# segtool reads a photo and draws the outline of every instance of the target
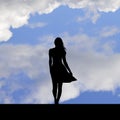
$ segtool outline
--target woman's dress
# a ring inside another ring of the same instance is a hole
[[[51,75],[53,82],[63,82],[68,83],[74,81],[76,81],[76,78],[70,74],[64,65],[62,61],[62,57],[67,53],[65,53],[62,51],[56,48],[52,48],[51,50],[50,48],[50,54],[52,58],[51,74]]]

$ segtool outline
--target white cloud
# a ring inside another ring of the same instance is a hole
[[[0,57],[1,62],[0,65],[0,84],[1,98],[0,103],[5,103],[7,102],[6,99],[11,101],[8,102],[15,103],[22,103],[28,100],[28,99],[32,99],[31,103],[32,102],[34,97],[32,98],[32,95],[37,93],[38,97],[41,92],[45,97],[46,98],[50,94],[51,90],[50,91],[51,84],[48,85],[43,83],[47,83],[52,82],[49,80],[48,65],[48,53],[47,48],[43,47],[42,46],[42,45],[35,46],[23,45],[15,45],[15,46],[11,44],[5,44],[0,46],[0,52],[1,56]],[[43,102],[44,97],[42,96],[39,97],[41,98],[36,98],[39,102],[40,104],[42,100]],[[47,92],[45,94],[45,88]]]
[[[26,25],[31,28],[33,28],[31,29],[44,27],[48,24],[42,22],[37,22],[39,23],[30,23]]]
[[[118,29],[116,26],[111,26],[113,27],[109,26],[107,26],[103,28],[102,29],[100,33],[100,36],[103,37],[110,37],[119,33],[120,33],[119,27]]]
[[[112,11],[113,12],[119,9],[120,5],[120,0],[115,1],[113,0],[103,0],[97,1],[99,0],[95,1],[97,0],[62,0],[65,1],[66,5],[67,4],[72,8],[86,8],[97,9],[99,11],[108,12]]]
[[[52,89],[52,85],[51,78],[49,73],[48,62],[48,52],[47,43],[46,46],[43,44],[34,46],[26,45],[16,45],[8,44],[4,44],[0,46],[0,55],[1,53],[0,60],[1,60],[0,65],[0,88],[1,98],[0,103],[49,103],[53,102]],[[68,87],[64,86],[64,88],[66,91],[66,92],[62,98],[62,100],[66,100],[70,98],[76,97],[79,93],[79,90],[76,89],[75,85],[70,84],[72,85]],[[70,90],[74,91],[73,94],[67,94],[69,91]]]
[[[101,45],[101,40],[98,39],[100,38],[92,38],[86,35],[80,34],[82,35],[70,36],[65,34],[64,38],[65,40],[69,40],[69,43],[73,43],[71,42],[75,43],[70,46],[71,45],[66,44],[70,51],[69,50],[68,59],[70,64],[73,72],[78,79],[79,80],[78,84],[82,86],[80,90],[83,91],[89,90],[92,91],[113,91],[120,86],[120,73],[119,75],[120,67],[120,54],[114,52],[111,46],[111,43],[114,41],[107,41],[102,44]],[[107,43],[107,47],[108,47],[112,49],[106,49],[106,47],[104,47]],[[98,51],[98,49],[101,49],[101,51]],[[80,84],[79,83],[80,81]]]
[[[115,0],[117,1],[111,0],[102,0],[98,1],[92,0],[56,0],[40,0],[42,1],[36,0],[18,0],[20,1],[12,0],[0,0],[0,22],[1,28],[0,26],[0,31],[2,31],[0,35],[0,41],[6,41],[10,39],[11,36],[12,38],[12,33],[10,32],[10,28],[18,28],[28,23],[28,20],[31,14],[33,14],[37,12],[40,14],[47,14],[51,12],[56,8],[61,5],[67,5],[71,8],[78,8],[83,9],[81,8],[86,8],[94,13],[93,14],[91,17],[92,20],[95,24],[95,22],[99,16],[100,15],[96,12],[98,11],[107,12],[111,11],[113,12],[119,9],[120,7],[120,0]]]
[[[48,65],[48,47],[53,47],[54,36],[46,36],[40,39],[44,39],[40,45],[33,46],[27,45],[22,45],[2,44],[0,47],[0,55],[1,53],[0,60],[1,60],[0,65],[0,88],[1,98],[0,102],[3,103],[53,103],[52,89],[52,85]],[[111,46],[112,41],[106,41],[101,44],[100,38],[96,37],[91,37],[85,34],[79,34],[72,36],[66,33],[62,35],[65,45],[67,49],[67,60],[70,67],[75,77],[79,80],[70,84],[63,84],[63,91],[61,99],[61,102],[79,96],[81,92],[88,91],[115,91],[120,85],[120,73],[119,75],[120,67],[120,54],[114,52]],[[112,49],[106,49],[105,45],[107,45],[107,47]]]
[[[97,20],[100,16],[96,9],[92,10],[90,10],[90,9],[86,11],[84,16],[80,16],[77,18],[77,22],[81,22],[86,20],[89,19],[95,24]]]
[[[46,13],[53,12],[51,11],[55,9],[55,8],[59,6],[60,5],[56,2],[58,1],[52,0],[40,0],[42,1],[36,0],[35,1],[29,0],[18,0],[20,1],[12,0],[1,0],[0,3],[0,15],[1,13],[0,20],[0,25],[2,25],[0,29],[0,31],[4,31],[0,33],[3,33],[1,34],[0,35],[0,41],[5,41],[9,40],[9,39],[12,35],[10,31],[10,27],[17,28],[18,28],[28,23],[28,20],[30,16],[30,14],[33,14],[37,12],[41,14]]]
[[[0,57],[1,61],[0,68],[1,69],[0,76],[4,77],[8,76],[13,73],[12,72],[16,71],[17,73],[16,69],[20,69],[27,70],[24,72],[28,72],[28,70],[31,77],[34,76],[35,72],[33,75],[31,69],[25,69],[29,66],[30,67],[34,67],[36,70],[34,63],[35,62],[37,61],[35,60],[40,60],[40,58],[44,59],[44,53],[43,51],[45,51],[43,47],[36,46],[36,47],[33,51],[32,47],[30,47],[26,45],[25,46],[23,45],[13,46],[15,45],[1,45],[0,48],[0,52],[1,56]],[[38,54],[42,54],[43,56],[37,56]],[[10,63],[12,64],[8,64],[8,62]],[[22,57],[22,61],[21,59]],[[29,62],[28,60],[29,58]],[[40,62],[39,64],[41,64]],[[7,67],[4,67],[5,66]]]

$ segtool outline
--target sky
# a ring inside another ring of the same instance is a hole
[[[48,50],[54,46],[54,39],[58,36],[62,38],[65,46],[67,50],[67,61],[73,73],[73,74],[78,80],[71,83],[64,83],[63,88],[62,95],[60,101],[61,104],[120,104],[120,21],[120,0],[33,0],[0,0],[0,104],[4,104],[8,103],[13,104],[31,104],[53,104],[52,86],[48,63]]]

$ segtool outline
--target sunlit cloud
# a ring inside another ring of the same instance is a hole
[[[1,24],[0,31],[0,41],[8,41],[12,36],[12,32],[11,34],[10,28],[18,28],[24,25],[28,24],[29,17],[36,13],[39,13],[40,15],[45,14],[51,13],[53,11],[58,7],[62,5],[65,5],[70,7],[68,8],[77,9],[88,9],[87,13],[85,15],[84,19],[81,19],[81,17],[78,18],[78,22],[79,21],[89,18],[91,19],[94,24],[99,17],[99,13],[97,12],[114,12],[120,8],[120,0],[115,0],[117,1],[111,0],[102,0],[98,1],[92,0],[60,0],[40,0],[42,1],[36,0],[18,0],[20,1],[12,0],[1,0],[0,3],[0,15],[1,13],[0,20],[0,26]],[[90,13],[88,12],[89,10],[90,12]],[[88,14],[88,18],[87,16]]]

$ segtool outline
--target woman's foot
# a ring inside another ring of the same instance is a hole
[[[58,100],[55,100],[55,104],[59,104]]]

